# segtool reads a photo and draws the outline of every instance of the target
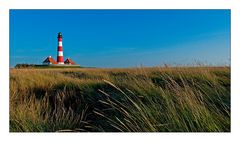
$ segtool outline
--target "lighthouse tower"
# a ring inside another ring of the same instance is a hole
[[[57,58],[57,63],[60,64],[64,64],[63,52],[62,41],[62,34],[60,31],[58,34],[58,43]]]

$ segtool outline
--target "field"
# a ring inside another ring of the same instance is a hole
[[[112,132],[230,132],[230,67],[163,67],[145,68],[141,68],[123,69],[99,69],[95,68],[65,69],[10,69],[10,132]]]

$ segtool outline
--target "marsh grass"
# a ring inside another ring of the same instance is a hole
[[[168,67],[160,68],[155,68],[110,69],[10,69],[10,131],[13,132],[118,132],[230,132],[230,67]]]

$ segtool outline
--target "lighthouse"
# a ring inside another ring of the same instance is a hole
[[[80,65],[75,63],[72,59],[68,58],[64,61],[63,54],[62,38],[62,34],[60,31],[58,34],[58,41],[57,56],[57,61],[56,61],[50,56],[49,56],[46,58],[45,59],[42,63],[43,66],[53,66],[64,67],[68,66],[68,67],[72,66],[75,67],[79,67]]]
[[[62,41],[62,33],[60,32],[59,31],[58,35],[57,39],[58,37],[58,42],[57,57],[57,64],[64,64],[63,52]]]

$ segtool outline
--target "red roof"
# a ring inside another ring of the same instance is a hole
[[[46,58],[43,62],[44,63],[58,64],[57,63],[57,62],[50,56]]]
[[[69,58],[67,58],[64,63],[65,64],[70,64],[75,65],[75,63]]]

